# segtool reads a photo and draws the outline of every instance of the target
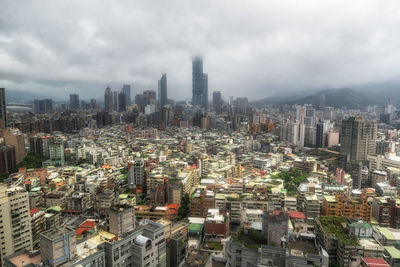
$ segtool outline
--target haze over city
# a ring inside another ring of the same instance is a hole
[[[332,1],[206,0],[102,1],[86,0],[34,1],[0,0],[0,267],[400,267],[400,52],[400,1]]]
[[[308,90],[350,87],[361,87],[368,84],[399,83],[399,53],[400,1],[308,1],[304,2],[294,1],[120,1],[11,1],[2,0],[1,5],[2,15],[0,19],[0,83],[10,90],[17,89],[51,96],[57,99],[67,99],[67,95],[72,92],[79,93],[84,100],[94,96],[100,99],[107,84],[114,90],[125,83],[132,84],[133,94],[149,89],[157,89],[157,81],[161,73],[167,73],[169,80],[169,96],[174,99],[189,99],[191,95],[191,58],[198,55],[204,58],[206,71],[209,75],[209,91],[218,90],[225,96],[246,96],[250,100]]]

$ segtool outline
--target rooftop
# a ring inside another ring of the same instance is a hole
[[[390,256],[391,258],[396,259],[400,259],[400,250],[393,246],[385,246],[384,248]]]

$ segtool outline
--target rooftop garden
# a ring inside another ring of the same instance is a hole
[[[353,235],[349,235],[346,231],[346,230],[343,226],[343,224],[347,223],[347,218],[345,217],[323,216],[319,217],[320,222],[326,232],[334,236],[341,242],[346,245],[351,245],[355,246],[360,244],[357,237]]]
[[[261,247],[261,244],[267,244],[267,240],[264,239],[259,231],[253,229],[249,229],[248,233],[245,233],[242,228],[237,233],[233,234],[232,233],[232,238],[233,242],[237,243],[241,243],[244,247],[256,250]]]
[[[297,187],[303,182],[304,182],[309,175],[309,173],[304,172],[298,169],[293,169],[293,168],[288,171],[283,171],[277,174],[271,176],[270,178],[275,179],[280,179],[284,181],[284,188],[287,189],[287,195],[289,196],[293,196],[297,194]]]

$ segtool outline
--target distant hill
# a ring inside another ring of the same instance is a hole
[[[304,96],[305,95],[299,96],[300,95],[289,97],[275,97],[267,98],[251,103],[251,104],[256,106],[269,105],[281,105],[285,104],[292,105],[297,104],[301,105],[308,104],[318,105],[323,95],[325,98],[325,106],[330,106],[340,108],[357,108],[370,104],[385,104],[385,97],[378,97],[369,93],[365,94],[360,91],[348,88],[343,88],[341,89],[333,89],[323,90]]]
[[[35,99],[39,99],[46,98],[46,97],[40,94],[27,91],[11,89],[6,89],[6,100],[7,102],[26,103],[32,102]]]

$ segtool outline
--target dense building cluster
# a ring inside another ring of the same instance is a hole
[[[157,90],[145,90],[131,98],[131,85],[124,85],[118,92],[106,86],[103,102],[79,100],[79,94],[71,94],[68,103],[56,103],[49,99],[37,99],[32,102],[32,112],[14,112],[6,110],[5,89],[0,89],[0,255],[0,266],[244,266],[276,267],[313,266],[400,266],[400,150],[399,113],[393,105],[361,107],[353,110],[325,106],[325,95],[306,105],[252,106],[246,97],[224,99],[220,91],[212,92],[212,101],[208,100],[208,76],[203,71],[203,60],[197,57],[193,61],[192,102],[170,100],[167,94],[167,74],[161,74]]]

